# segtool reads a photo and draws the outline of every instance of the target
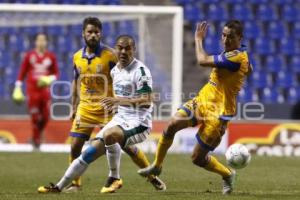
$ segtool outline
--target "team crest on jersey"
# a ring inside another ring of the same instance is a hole
[[[226,52],[225,54],[226,58],[229,58],[237,55],[239,52],[238,50],[233,50],[235,51]]]

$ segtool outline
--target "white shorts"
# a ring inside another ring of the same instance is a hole
[[[125,138],[125,143],[124,147],[136,144],[145,141],[150,133],[151,129],[151,128],[142,125],[140,121],[134,120],[127,120],[117,115],[115,115],[110,122],[105,125],[99,132],[96,136],[96,138],[104,139],[103,138],[104,132],[108,129],[114,127],[114,126],[118,126],[123,130]]]

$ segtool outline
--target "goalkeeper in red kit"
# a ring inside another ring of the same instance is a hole
[[[26,90],[28,107],[31,118],[32,128],[33,133],[32,136],[32,143],[34,147],[38,149],[41,143],[41,135],[49,119],[49,111],[51,99],[49,85],[58,78],[58,70],[57,61],[55,55],[47,50],[47,36],[43,33],[39,33],[35,38],[35,48],[25,53],[25,54],[15,85],[12,96],[13,100],[17,103],[22,103],[25,99],[22,89],[23,80],[24,80],[26,76]]]

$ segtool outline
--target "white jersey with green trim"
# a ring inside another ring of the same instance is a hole
[[[152,77],[150,71],[147,66],[146,66],[140,61],[134,58],[132,62],[128,66],[124,68],[119,67],[119,63],[117,63],[115,67],[111,70],[111,76],[113,80],[113,88],[115,96],[119,97],[134,98],[144,93],[152,93]],[[152,128],[152,105],[147,107],[142,105],[138,106],[128,105],[119,105],[117,115],[128,120],[128,121],[135,120],[140,121],[141,125],[146,126]]]

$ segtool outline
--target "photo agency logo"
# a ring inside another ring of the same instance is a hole
[[[108,86],[109,81],[106,76],[100,75],[89,75],[82,77],[82,81],[88,86],[83,93],[80,90],[80,79],[77,83],[76,88],[76,93],[83,95],[78,98],[86,98],[91,100],[83,102],[81,103],[88,107],[95,107],[100,106],[104,107],[103,114],[104,117],[110,117],[113,113],[117,111],[117,107],[115,105],[113,108],[108,105],[104,105],[100,103],[101,98],[112,94],[112,88]],[[181,96],[184,99],[191,99],[180,105],[179,103],[178,107],[186,111],[187,116],[183,118],[186,120],[195,118],[200,121],[203,120],[210,120],[218,118],[224,110],[223,102],[217,103],[201,100],[197,100],[197,93],[190,93],[187,95],[183,93]],[[67,81],[55,81],[51,86],[51,96],[54,101],[51,106],[50,114],[52,119],[57,120],[68,120],[71,116],[73,107],[71,103],[72,93],[72,84]],[[140,110],[151,109],[154,119],[160,120],[173,115],[172,110],[172,93],[167,93],[163,94],[154,91],[152,94],[153,103],[150,107],[142,103],[138,105],[129,103],[125,105],[128,109],[132,108],[132,110]],[[264,119],[265,108],[263,103],[258,102],[249,102],[245,103],[237,103],[235,108],[231,108],[237,113],[233,116],[229,116],[231,120],[241,120],[258,121]],[[126,86],[115,83],[114,87],[115,89],[114,93],[125,98],[136,98],[135,89],[137,86],[129,82]],[[103,91],[99,92],[90,88],[94,88],[98,84],[104,84]],[[136,112],[137,116],[141,114],[140,112]]]

